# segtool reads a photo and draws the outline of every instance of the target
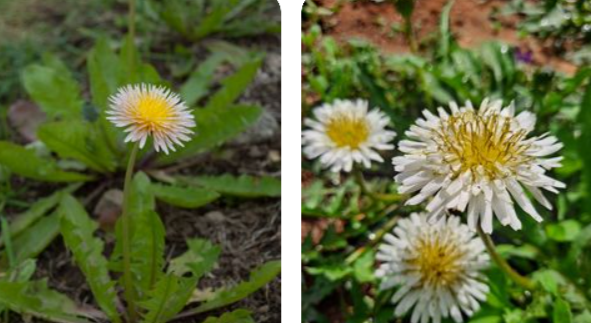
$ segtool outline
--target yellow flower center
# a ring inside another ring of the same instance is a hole
[[[339,148],[348,147],[351,149],[357,149],[369,138],[369,128],[366,120],[346,115],[337,115],[329,121],[326,127],[326,132],[328,136]]]
[[[457,245],[449,243],[442,243],[438,238],[427,237],[423,240],[419,241],[418,254],[416,258],[409,260],[409,264],[417,269],[421,277],[421,283],[436,286],[449,286],[456,282],[461,276],[463,269],[459,261],[464,255]]]
[[[459,115],[451,116],[446,121],[446,133],[436,133],[441,143],[439,150],[445,153],[445,161],[450,164],[460,164],[459,168],[454,169],[454,178],[470,169],[473,177],[478,173],[477,169],[481,166],[485,176],[490,180],[508,176],[498,166],[502,166],[507,169],[513,169],[527,160],[523,153],[529,147],[520,143],[527,133],[523,130],[517,131],[511,131],[511,119],[497,114],[480,115],[473,111],[467,111]]]
[[[173,111],[170,105],[163,97],[147,94],[139,99],[136,107],[133,111],[133,118],[139,127],[148,129],[151,131],[158,131],[165,127],[167,122],[173,115]]]

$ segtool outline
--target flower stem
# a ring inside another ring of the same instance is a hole
[[[362,193],[370,198],[375,201],[388,202],[399,202],[404,198],[400,195],[396,194],[385,194],[372,192],[368,187],[362,172],[358,167],[353,170],[353,174],[357,183],[360,187]]]
[[[395,226],[399,219],[399,217],[395,216],[389,220],[376,232],[374,237],[368,244],[361,247],[357,249],[353,252],[345,259],[345,263],[348,265],[352,264],[368,250],[376,246],[388,232],[390,232],[394,226]],[[396,207],[394,210],[398,209]]]
[[[413,54],[417,54],[418,52],[418,45],[417,41],[415,37],[414,29],[411,17],[406,17],[404,20],[405,25],[404,28],[405,38],[407,39],[410,49]]]
[[[135,30],[136,4],[136,0],[128,0],[129,11],[128,14],[128,36],[131,43],[130,45],[135,49]],[[128,54],[128,61],[130,73],[132,78],[135,83],[135,56],[134,58],[135,51],[129,49]]]
[[[477,229],[479,235],[483,241],[487,250],[491,257],[502,271],[510,277],[515,283],[524,288],[528,290],[534,290],[536,287],[535,283],[527,277],[523,276],[514,270],[508,263],[508,262],[497,253],[495,246],[490,236],[490,235],[484,233],[478,224]]]
[[[124,293],[126,298],[129,323],[136,323],[137,315],[135,305],[135,292],[133,288],[133,285],[131,269],[131,221],[129,211],[129,205],[131,185],[135,162],[139,148],[139,144],[137,142],[133,147],[130,155],[125,176],[122,221],[122,225],[123,273]]]

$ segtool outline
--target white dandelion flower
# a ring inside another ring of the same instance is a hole
[[[442,319],[450,317],[456,322],[463,322],[462,312],[469,317],[479,310],[481,302],[485,301],[489,288],[481,271],[489,266],[489,258],[482,241],[465,225],[460,223],[460,219],[454,216],[444,217],[433,223],[427,220],[427,215],[414,213],[408,218],[401,219],[391,234],[384,235],[384,242],[379,248],[376,258],[381,263],[375,274],[381,279],[380,290],[398,287],[391,301],[396,304],[394,315],[400,317],[406,314],[412,307],[411,323],[440,323]]]
[[[109,97],[110,107],[107,118],[117,126],[126,128],[124,131],[129,133],[124,142],[139,142],[140,148],[144,146],[149,136],[153,136],[155,151],[164,151],[167,155],[170,150],[175,151],[175,144],[183,147],[183,141],[191,141],[190,135],[194,133],[190,128],[195,127],[194,117],[179,95],[163,87],[145,84],[128,85],[119,89],[117,93]]]
[[[335,172],[343,170],[347,172],[351,171],[354,163],[361,163],[368,169],[371,165],[371,161],[384,162],[376,150],[390,150],[395,147],[389,142],[396,136],[395,132],[385,129],[391,120],[381,111],[376,108],[368,112],[368,102],[361,100],[354,101],[344,100],[337,100],[331,104],[325,104],[317,108],[313,112],[316,120],[306,119],[305,124],[309,129],[302,132],[302,144],[305,146],[303,150],[307,157],[311,159],[319,157],[321,164]]]
[[[394,178],[399,184],[399,192],[403,194],[419,192],[406,203],[416,205],[433,196],[426,208],[433,221],[444,214],[445,209],[456,209],[463,213],[467,208],[468,226],[474,230],[479,222],[483,231],[490,234],[493,230],[493,215],[497,217],[503,226],[509,225],[515,230],[521,229],[521,223],[516,214],[514,202],[539,223],[542,219],[526,194],[527,189],[540,204],[552,210],[550,202],[544,197],[540,188],[557,194],[557,188],[564,188],[565,184],[545,175],[546,171],[560,166],[561,157],[547,157],[563,147],[557,138],[546,133],[540,136],[527,137],[534,127],[536,120],[534,113],[524,111],[516,116],[513,103],[503,109],[501,101],[490,102],[485,98],[477,112],[469,102],[461,109],[454,103],[450,103],[451,115],[439,107],[437,116],[426,110],[422,111],[425,119],[421,118],[406,133],[409,139],[399,142],[399,149],[405,155],[393,158],[394,169],[400,173]]]

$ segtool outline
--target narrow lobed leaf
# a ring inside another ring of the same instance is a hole
[[[273,177],[256,177],[244,175],[238,177],[227,174],[216,176],[178,177],[181,182],[194,186],[206,188],[220,193],[224,195],[241,197],[245,198],[268,197],[279,197],[281,194],[281,181]]]

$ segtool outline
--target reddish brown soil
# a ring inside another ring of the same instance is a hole
[[[479,1],[475,0],[456,0],[450,15],[451,29],[459,44],[464,47],[476,47],[485,42],[496,40],[518,47],[524,51],[531,51],[533,55],[533,63],[539,66],[547,66],[568,74],[573,74],[576,70],[576,66],[553,53],[544,42],[531,36],[520,38],[517,31],[518,18],[514,16],[510,17],[499,17],[500,28],[495,28],[492,18],[494,11],[500,9],[507,2],[502,0]],[[352,2],[339,0],[316,0],[317,5],[329,8],[341,7],[335,13],[322,21],[325,32],[341,41],[345,41],[354,38],[360,38],[368,41],[379,47],[386,53],[402,53],[410,51],[408,46],[401,32],[393,33],[391,27],[395,24],[402,25],[403,20],[390,2],[375,3],[368,0]],[[439,28],[439,22],[442,10],[448,0],[418,0],[413,15],[413,21],[419,41],[434,37]]]

